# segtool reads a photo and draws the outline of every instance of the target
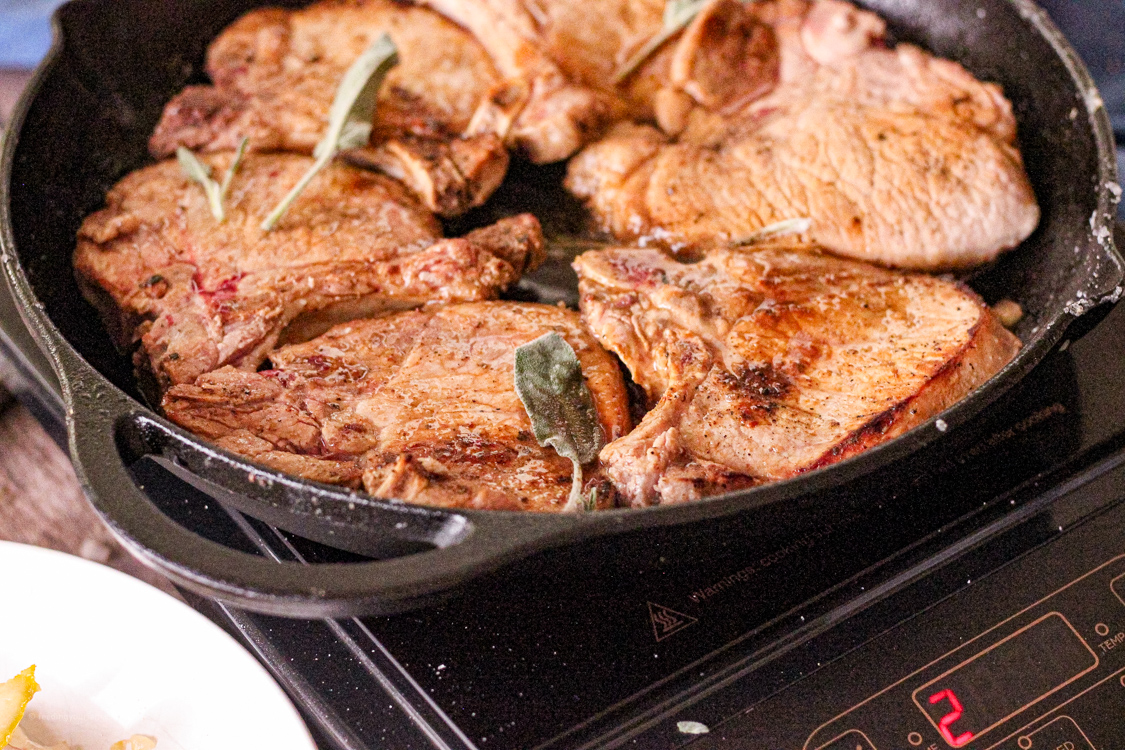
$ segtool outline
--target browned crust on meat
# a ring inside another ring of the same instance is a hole
[[[380,92],[371,139],[371,153],[354,158],[356,165],[381,170],[404,182],[432,212],[453,217],[482,204],[501,183],[508,165],[508,153],[498,135],[490,133],[461,138],[480,102],[498,79],[485,53],[471,36],[431,10],[389,0],[323,0],[301,10],[261,9],[249,12],[222,32],[210,45],[206,65],[214,86],[189,86],[168,103],[149,141],[150,152],[159,159],[172,155],[179,146],[208,153],[233,150],[247,137],[250,150],[265,153],[281,151],[311,154],[327,126],[329,108],[340,79],[358,54],[386,30],[400,47],[400,64],[390,72]]]
[[[254,145],[255,150],[268,151],[278,149],[281,144],[275,133],[255,120],[247,98],[234,92],[224,92],[212,86],[198,85],[186,87],[166,105],[161,118],[149,140],[149,151],[155,158],[164,158],[173,154],[180,145],[192,150],[203,149],[210,151],[233,150],[241,137],[248,137]]]
[[[107,196],[107,207],[89,216],[80,229],[73,263],[82,290],[101,313],[117,345],[125,352],[140,344],[135,357],[139,370],[151,372],[160,390],[176,383],[191,383],[203,373],[228,365],[254,370],[285,334],[297,326],[306,336],[319,334],[341,319],[339,315],[370,315],[435,302],[491,299],[543,256],[538,220],[529,215],[515,216],[465,238],[441,239],[440,226],[398,183],[383,176],[334,164],[317,176],[273,231],[264,232],[259,223],[312,163],[308,156],[249,154],[235,177],[224,223],[212,217],[201,188],[183,176],[175,160],[150,166],[126,176]],[[220,175],[231,154],[204,157]]]
[[[833,464],[856,455],[876,445],[889,441],[924,423],[964,398],[986,382],[1012,360],[1021,347],[1019,340],[1003,326],[990,309],[981,302],[982,319],[971,331],[969,339],[957,354],[944,364],[917,394],[872,419],[867,425],[856,430],[817,461],[800,472],[802,473]]]
[[[425,139],[410,136],[389,140],[378,145],[346,152],[345,157],[352,165],[380,171],[400,181],[410,189],[428,209],[444,217],[455,217],[483,204],[500,185],[509,165],[509,155],[501,140],[492,133],[477,136],[447,140]]]
[[[193,384],[176,385],[164,396],[163,407],[168,418],[229,450],[269,466],[318,481],[361,487],[376,496],[436,506],[553,512],[563,509],[571,488],[571,462],[535,441],[529,418],[515,394],[512,373],[515,347],[552,330],[562,334],[576,350],[607,440],[624,435],[632,426],[627,395],[617,362],[583,329],[576,313],[551,306],[501,302],[458,304],[344,324],[307,343],[280,348],[271,355],[273,369],[250,373],[229,368],[206,374]],[[586,487],[598,489],[598,507],[611,507],[617,500],[612,488],[595,465],[586,467]]]
[[[889,48],[881,42],[885,24],[877,17],[846,2],[786,3],[765,1],[747,4],[715,0],[706,7],[715,12],[726,7],[731,21],[750,34],[759,21],[772,28],[781,52],[777,87],[770,86],[768,44],[761,44],[763,74],[726,78],[731,66],[712,61],[716,96],[702,96],[675,63],[673,80],[681,89],[662,88],[655,120],[663,129],[620,125],[569,161],[566,186],[589,206],[600,228],[620,239],[677,250],[702,250],[747,238],[770,224],[800,217],[812,219],[807,237],[835,254],[899,268],[932,271],[962,269],[986,262],[1022,243],[1034,230],[1041,214],[1015,142],[1016,120],[999,86],[978,81],[958,63],[937,58],[907,43]],[[708,19],[704,9],[679,41],[676,56],[695,57],[700,40],[689,32]],[[738,88],[749,85],[743,105],[724,105],[717,92]],[[736,43],[738,34],[709,41],[709,51],[723,58],[723,46]],[[747,64],[757,56],[749,51],[739,58]]]
[[[1013,358],[1021,345],[971,289],[926,276],[900,274],[858,263],[830,258],[799,244],[775,243],[745,250],[714,250],[696,264],[682,264],[655,250],[610,249],[588,253],[577,260],[583,316],[601,342],[621,358],[655,403],[636,430],[601,451],[606,473],[632,505],[689,501],[734,487],[790,477],[848,458],[925,422],[983,384]]]
[[[376,141],[403,136],[451,138],[462,132],[485,93],[499,80],[484,51],[470,35],[434,12],[391,0],[323,0],[300,10],[266,8],[250,11],[226,28],[208,47],[206,69],[214,85],[189,87],[168,104],[150,142],[154,157],[170,155],[178,145],[215,151],[232,149],[243,135],[251,138],[253,148],[264,151],[278,149],[310,153],[327,122],[327,115],[338,81],[355,57],[383,32],[389,32],[400,48],[401,64],[391,72],[381,93],[375,126]]]
[[[495,255],[506,261],[519,273],[527,273],[539,267],[546,258],[546,254],[541,226],[537,218],[531,214],[521,214],[471,232],[465,236],[466,240],[487,248]]]

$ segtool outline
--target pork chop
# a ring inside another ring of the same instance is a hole
[[[663,128],[625,123],[570,161],[567,186],[588,203],[604,229],[621,239],[651,241],[672,249],[699,248],[741,239],[781,220],[811,218],[810,238],[832,253],[897,267],[924,270],[964,268],[986,261],[1023,241],[1037,226],[1039,211],[1015,144],[1016,123],[999,86],[978,81],[958,64],[934,57],[909,44],[886,48],[883,20],[840,0],[764,0],[754,3],[714,0],[679,38],[662,101],[671,102],[657,118]],[[759,63],[738,80],[757,79],[757,85],[741,87],[750,98],[731,95],[733,80],[715,74],[723,54],[699,57],[704,49],[728,43],[725,29],[738,28],[747,40],[753,23],[766,27],[775,44],[776,66],[770,64],[766,42]],[[692,80],[698,71],[711,71],[704,81]]]
[[[505,80],[476,114],[468,132],[495,133],[504,138],[511,148],[524,152],[533,162],[544,163],[563,160],[597,137],[606,126],[622,118],[645,120],[653,119],[658,95],[671,76],[671,44],[643,59],[632,74],[619,81],[617,74],[630,57],[661,31],[664,0],[420,0],[473,33],[492,58],[493,63]],[[745,72],[738,64],[730,67],[736,77]]]
[[[210,152],[233,150],[244,136],[250,139],[250,149],[262,152],[283,151],[311,154],[327,127],[329,109],[341,77],[355,59],[383,33],[389,34],[399,50],[400,64],[390,72],[380,92],[372,137],[372,153],[359,156],[362,165],[388,169],[409,186],[432,211],[451,216],[482,203],[501,183],[509,158],[501,140],[491,133],[459,138],[498,79],[485,51],[470,35],[432,11],[387,0],[323,0],[307,8],[293,11],[271,8],[251,11],[226,29],[209,47],[206,68],[214,85],[188,87],[168,104],[150,140],[150,150],[158,159],[172,154],[178,146]]]
[[[174,159],[130,173],[107,194],[107,207],[87,218],[80,229],[74,261],[81,288],[101,313],[118,345],[126,351],[140,342],[136,355],[139,374],[155,376],[157,394],[172,384],[192,382],[201,374],[228,365],[253,371],[283,336],[290,340],[308,338],[349,317],[417,306],[428,302],[490,299],[543,258],[538,220],[529,215],[512,218],[458,239],[442,239],[439,224],[395,180],[335,163],[317,176],[272,232],[262,231],[260,222],[312,164],[312,158],[289,154],[263,155],[249,154],[235,176],[222,224],[213,217],[201,186],[185,178]],[[220,175],[232,157],[228,152],[205,158]]]
[[[512,148],[520,150],[534,163],[549,163],[567,158],[592,138],[614,117],[615,98],[571,77],[552,55],[540,23],[553,4],[534,0],[420,0],[425,4],[471,32],[488,52],[493,64],[504,80],[475,115],[468,133],[496,133]],[[609,20],[596,16],[604,3],[599,0],[587,8],[584,23],[613,28]],[[631,0],[610,0],[610,4],[620,5]]]
[[[344,324],[307,343],[283,347],[269,355],[273,369],[258,373],[226,369],[204,375],[195,385],[175,385],[164,397],[163,408],[170,419],[227,449],[283,471],[317,481],[361,487],[373,495],[436,506],[559,512],[567,502],[571,484],[571,463],[549,447],[539,446],[513,384],[514,349],[547,333],[559,332],[575,349],[607,440],[616,439],[631,428],[627,398],[619,367],[583,327],[576,313],[553,306],[496,302],[451,305]],[[599,492],[602,507],[612,502],[612,492]],[[606,483],[593,474],[587,483]]]
[[[783,479],[845,459],[923,423],[978,387],[1010,361],[1021,345],[975,294],[959,284],[924,275],[910,275],[825,255],[806,245],[776,243],[747,249],[712,249],[699,263],[683,264],[655,249],[613,249],[586,253],[577,259],[583,317],[599,341],[621,358],[654,407],[631,434],[605,447],[600,456],[607,476],[633,506],[681,502],[761,482]]]

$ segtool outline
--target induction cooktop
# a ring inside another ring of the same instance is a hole
[[[192,603],[242,638],[294,697],[325,748],[732,748],[864,750],[894,748],[1124,748],[1125,735],[1125,305],[1091,312],[1023,383],[971,426],[914,456],[893,484],[873,479],[848,491],[871,493],[870,513],[803,522],[794,532],[747,543],[736,527],[663,556],[650,539],[616,541],[610,553],[589,545],[540,555],[472,584],[441,605],[394,617],[312,621],[261,616],[195,598]],[[352,556],[271,528],[218,503],[147,458],[132,467],[138,482],[165,512],[202,536],[267,557],[317,562],[350,560]],[[5,379],[59,441],[66,435],[57,383],[5,295],[0,295],[0,331]],[[595,559],[598,565],[561,564],[560,554]]]

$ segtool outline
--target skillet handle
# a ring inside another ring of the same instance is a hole
[[[445,532],[431,537],[436,547],[424,552],[371,562],[314,564],[275,561],[229,548],[199,536],[166,516],[140,489],[126,464],[151,452],[144,435],[152,436],[155,427],[170,429],[148,415],[124,393],[95,377],[64,378],[71,452],[77,476],[93,505],[122,544],[141,560],[191,592],[241,608],[272,615],[309,618],[328,618],[401,612],[436,601],[462,583],[552,545],[552,540],[573,529],[581,518],[501,513],[451,513],[393,503],[398,511],[421,514]],[[250,486],[304,483],[262,469]],[[85,362],[63,370],[78,376],[89,367]],[[226,455],[215,451],[216,460]]]

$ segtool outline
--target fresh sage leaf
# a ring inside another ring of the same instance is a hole
[[[553,447],[559,455],[571,460],[573,468],[571,492],[565,510],[591,509],[596,503],[596,497],[584,498],[582,491],[582,465],[594,460],[603,446],[604,437],[592,396],[585,382],[580,363],[574,350],[559,333],[549,333],[516,349],[514,373],[515,389],[531,421],[534,435],[540,446]]]
[[[272,230],[295,200],[317,174],[327,166],[340,151],[365,146],[370,138],[379,89],[388,72],[398,63],[398,50],[385,32],[365,51],[356,60],[344,75],[337,89],[329,114],[329,124],[326,133],[314,150],[316,161],[260,226],[265,231]]]
[[[176,155],[182,171],[185,176],[201,185],[205,193],[211,212],[217,221],[222,222],[226,218],[222,202],[222,190],[220,185],[211,178],[212,168],[200,160],[187,148],[181,146],[177,148]]]
[[[591,512],[596,510],[599,497],[599,492],[597,486],[591,489],[588,495],[580,495],[579,500],[579,507],[584,511]]]
[[[249,141],[249,138],[243,137],[240,142],[235,155],[225,174],[223,181],[220,187],[220,203],[225,202],[226,198],[228,197],[234,176],[241,165],[244,158]]]
[[[811,218],[795,218],[774,223],[763,228],[746,237],[734,241],[733,245],[742,246],[754,244],[777,237],[806,233],[811,227]]]
[[[241,164],[250,139],[243,137],[240,142],[235,155],[225,174],[221,185],[211,177],[212,168],[201,160],[190,150],[182,146],[177,148],[176,155],[182,171],[185,176],[197,182],[202,186],[207,198],[211,212],[218,222],[225,222],[225,213],[224,202],[228,195],[234,176]]]
[[[618,69],[612,80],[614,85],[618,85],[628,77],[658,49],[676,34],[685,28],[710,0],[666,0],[661,30],[651,38]]]

